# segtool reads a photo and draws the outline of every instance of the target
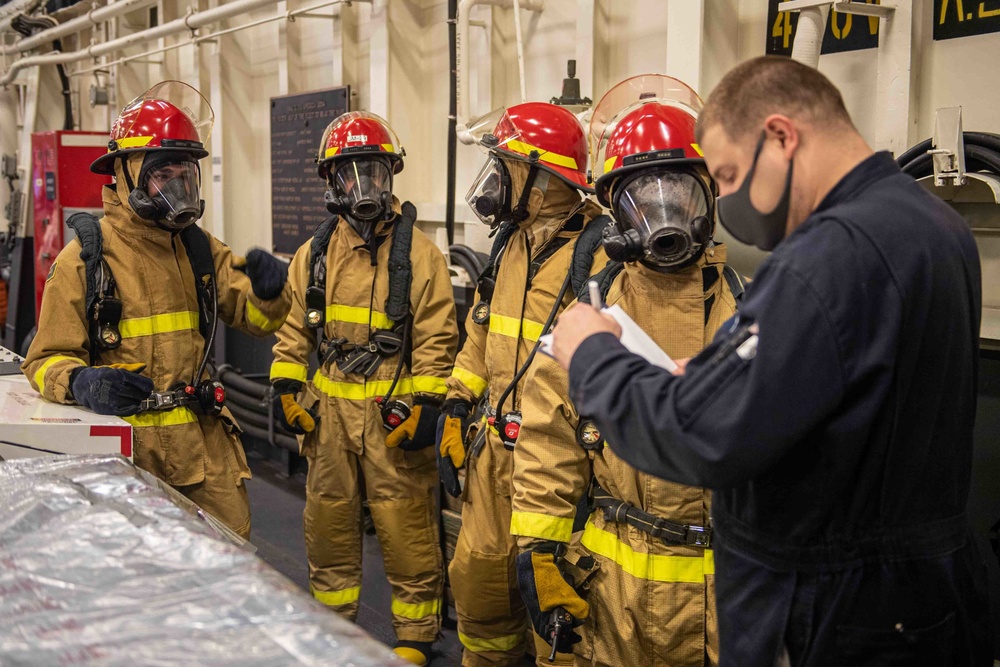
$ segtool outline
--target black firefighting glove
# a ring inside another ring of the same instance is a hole
[[[272,384],[272,410],[278,422],[285,430],[298,435],[312,432],[316,427],[318,402],[308,410],[299,405],[295,398],[302,388],[302,383],[298,381],[289,379],[277,379]]]
[[[116,364],[108,366],[82,367],[75,369],[70,375],[70,386],[72,395],[78,404],[98,414],[123,417],[137,414],[142,402],[150,396],[154,389],[154,384],[152,380],[139,374],[146,368],[146,364],[135,363],[131,364]]]
[[[547,541],[541,543],[533,549],[519,554],[516,559],[516,565],[518,585],[534,629],[550,646],[554,644],[559,653],[571,653],[573,645],[580,641],[582,637],[571,629],[580,625],[590,614],[590,606],[576,591],[558,566],[559,556],[565,546],[556,542]],[[558,615],[560,624],[555,623]]]
[[[440,413],[440,399],[414,395],[414,406],[410,416],[386,436],[386,446],[392,448],[399,447],[406,451],[414,451],[423,449],[434,444],[435,429]]]
[[[262,300],[270,300],[278,297],[281,293],[287,280],[288,265],[263,249],[255,248],[250,250],[243,261],[234,263],[234,268],[245,273],[250,280],[253,293]]]
[[[439,475],[446,491],[455,498],[459,497],[461,493],[461,488],[457,472],[465,463],[466,452],[464,439],[465,429],[465,422],[472,409],[472,404],[462,399],[448,399],[443,405],[441,415],[438,420],[436,436],[436,444]]]

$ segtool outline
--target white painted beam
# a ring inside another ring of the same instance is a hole
[[[878,66],[876,92],[877,98],[875,107],[878,111],[875,133],[875,149],[890,150],[897,156],[910,145],[909,138],[910,128],[915,126],[916,121],[913,94],[913,10],[910,3],[902,2],[897,5],[891,17],[882,20],[879,32]]]
[[[686,83],[697,90],[701,90],[702,56],[704,28],[705,0],[667,0],[667,52],[666,73]]]

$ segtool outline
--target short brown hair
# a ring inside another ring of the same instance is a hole
[[[815,122],[854,127],[839,91],[824,75],[812,68],[786,57],[762,56],[745,62],[730,70],[712,92],[697,121],[696,136],[700,142],[707,127],[720,124],[731,140],[740,141],[750,134],[759,132],[764,119],[771,114],[776,113]]]

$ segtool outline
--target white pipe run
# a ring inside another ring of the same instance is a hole
[[[812,68],[817,68],[830,9],[829,4],[801,10],[796,30],[791,58]]]
[[[50,43],[56,39],[87,29],[128,12],[147,7],[156,4],[157,0],[117,0],[100,7],[90,10],[88,13],[31,36],[24,38],[2,48],[3,55],[13,55],[31,50]]]
[[[31,66],[51,64],[65,64],[102,56],[128,47],[137,43],[157,39],[185,31],[193,31],[210,24],[266,6],[275,4],[273,0],[236,0],[211,9],[192,13],[159,26],[128,35],[73,52],[49,54],[24,58],[14,62],[0,80],[0,86],[5,86],[11,83],[20,69]]]
[[[472,7],[483,4],[504,7],[511,7],[511,0],[460,0],[458,8],[457,46],[458,64],[457,108],[456,131],[459,140],[464,144],[473,144],[475,141],[468,128],[470,113],[468,86],[469,82],[469,57],[463,57],[464,45],[468,44],[470,31],[470,11]],[[544,7],[544,0],[519,0],[521,9],[529,11],[541,12]]]
[[[520,10],[520,0],[513,0],[516,43],[516,47],[518,63],[520,93],[521,103],[527,102],[526,87],[526,81],[524,63],[524,48]]]

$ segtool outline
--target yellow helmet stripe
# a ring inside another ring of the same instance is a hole
[[[333,146],[335,147],[328,147],[324,154],[324,158],[326,159],[334,157],[339,151],[339,147]]]
[[[138,148],[147,146],[152,140],[154,136],[137,136],[135,137],[127,137],[116,140],[116,144],[119,149]]]
[[[540,161],[574,170],[578,168],[576,161],[574,158],[547,151],[517,140],[509,140],[504,144],[509,150],[528,156],[533,150],[538,152]]]

